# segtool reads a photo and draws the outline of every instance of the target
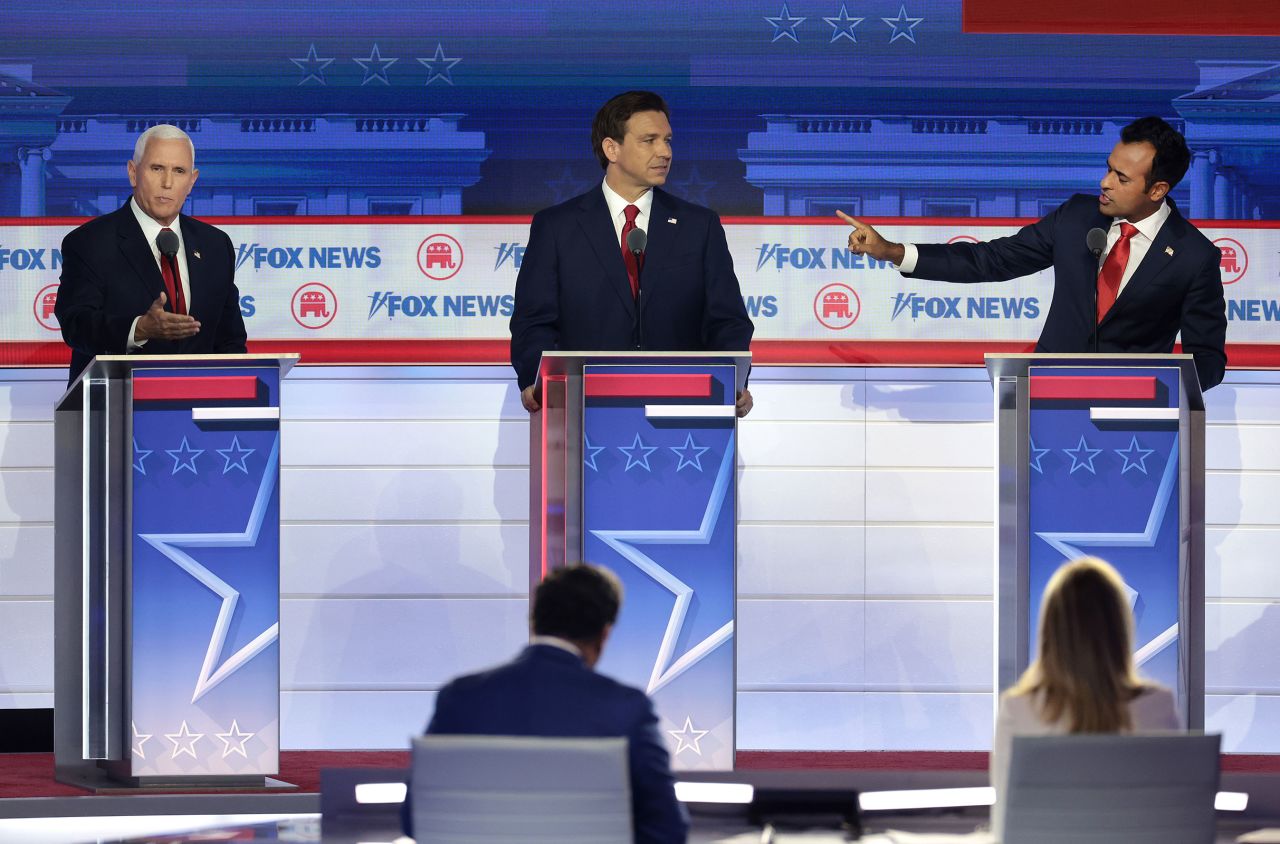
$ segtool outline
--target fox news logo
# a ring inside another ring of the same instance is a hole
[[[1244,322],[1280,322],[1280,300],[1270,299],[1247,299],[1243,300],[1227,300],[1228,320]]]
[[[373,269],[379,267],[382,262],[379,246],[360,246],[356,247],[336,246],[294,247],[288,246],[270,247],[257,243],[240,243],[237,250],[236,265],[237,270],[249,263],[257,270],[265,267],[272,269]]]
[[[517,272],[521,267],[526,247],[520,243],[510,243],[504,242],[496,246],[497,256],[494,267],[495,272],[509,262]]]
[[[836,269],[881,269],[889,266],[888,261],[879,261],[869,257],[855,254],[846,249],[833,249],[825,247],[804,247],[794,248],[776,243],[762,243],[758,248],[757,273],[767,266],[776,270],[789,269],[799,270]]]
[[[35,248],[31,249],[23,248],[11,248],[0,246],[0,271],[7,270],[27,271],[32,270],[55,270],[61,267],[63,262],[60,250],[56,249]]]
[[[932,320],[945,319],[1034,319],[1040,316],[1040,306],[1037,297],[926,297],[916,292],[895,294],[891,320],[908,313],[913,321],[923,318]]]
[[[380,314],[391,320],[400,317],[418,318],[425,317],[510,317],[514,308],[514,296],[510,294],[502,295],[403,295],[388,291],[376,291],[370,295],[369,320]]]

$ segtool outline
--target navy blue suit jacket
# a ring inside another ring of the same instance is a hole
[[[668,752],[659,735],[657,718],[648,697],[641,691],[622,684],[588,668],[578,656],[551,645],[529,645],[514,661],[485,672],[454,679],[439,692],[427,733],[565,737],[624,737],[628,738],[629,772],[636,844],[666,844],[686,841],[688,825],[683,811],[675,796]]]
[[[128,202],[116,211],[91,220],[69,233],[62,242],[63,267],[55,309],[64,340],[72,349],[69,381],[73,381],[96,354],[128,354],[128,338],[134,319],[144,314],[164,289],[163,275]],[[235,254],[229,237],[218,228],[181,214],[179,220],[189,275],[190,302],[189,313],[201,323],[199,334],[182,341],[148,340],[135,354],[174,354],[245,353],[246,333],[234,278]]]
[[[1227,323],[1220,271],[1220,251],[1170,204],[1172,210],[1143,260],[1097,328],[1097,352],[1169,353],[1180,330],[1183,350],[1193,355],[1202,390],[1220,383],[1226,366],[1225,342]],[[1099,212],[1096,196],[1078,194],[1040,220],[1013,235],[985,242],[919,245],[919,260],[912,276],[954,282],[998,281],[1021,277],[1053,266],[1055,279],[1054,296],[1035,350],[1064,353],[1092,352],[1098,261],[1085,245],[1090,228],[1108,229],[1113,219]]]
[[[754,327],[745,309],[721,222],[712,210],[683,201],[655,187],[649,220],[648,239],[640,281],[640,310],[633,299],[618,239],[601,186],[592,191],[535,214],[516,285],[514,312],[510,322],[512,362],[521,390],[535,382],[541,354],[547,350],[602,351],[638,349],[661,351],[748,351]]]

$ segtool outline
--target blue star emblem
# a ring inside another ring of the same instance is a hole
[[[683,181],[676,183],[679,187],[681,193],[688,201],[707,206],[707,192],[717,182],[704,179],[696,164],[688,167],[688,177]]]
[[[559,202],[578,193],[583,181],[575,178],[570,168],[567,165],[555,180],[544,182],[550,189],[555,202]]]
[[[835,17],[823,17],[824,21],[833,28],[831,43],[846,37],[853,43],[857,43],[855,28],[865,19],[860,17],[852,18],[848,16],[846,5],[842,3],[839,15]]]
[[[357,58],[352,58],[364,71],[364,77],[361,84],[362,86],[376,80],[381,82],[385,85],[390,85],[387,72],[391,65],[399,60],[395,58],[383,59],[378,46],[375,42],[369,57],[365,59]]]
[[[462,58],[450,58],[446,57],[441,44],[438,43],[434,56],[430,58],[417,58],[418,62],[428,69],[429,77],[425,85],[429,85],[438,79],[442,80],[450,85],[454,84],[451,77],[451,69],[460,62]]]
[[[133,440],[133,467],[138,474],[146,475],[144,463],[145,459],[153,453],[153,450],[140,449],[135,438]]]
[[[238,441],[238,436],[233,436],[233,442],[230,448],[224,449],[216,449],[217,453],[224,457],[225,462],[223,475],[225,475],[234,468],[248,474],[248,469],[246,463],[247,457],[254,453],[255,449],[241,447]]]
[[[607,449],[603,446],[592,446],[588,437],[584,434],[584,458],[583,462],[585,466],[589,466],[593,471],[599,471],[596,463],[596,459],[601,452]]]
[[[306,73],[298,85],[304,85],[309,81],[314,80],[323,85],[327,84],[324,75],[324,71],[336,58],[319,58],[316,47],[314,43],[310,45],[306,58],[293,58],[289,60]]]
[[[1030,439],[1030,453],[1029,465],[1037,472],[1043,474],[1043,470],[1040,463],[1041,459],[1051,450],[1047,448],[1037,448],[1034,443],[1034,439]]]
[[[624,471],[628,471],[634,466],[642,466],[645,471],[652,471],[649,462],[649,457],[652,452],[657,451],[658,447],[645,446],[638,432],[631,446],[621,446],[617,447],[627,456],[627,464]]]
[[[1096,476],[1096,471],[1093,464],[1094,459],[1103,449],[1095,449],[1088,447],[1085,437],[1081,435],[1078,446],[1073,449],[1063,449],[1064,453],[1071,457],[1072,463],[1069,473],[1073,473],[1083,467]]]
[[[259,633],[247,644],[219,664],[240,597],[239,592],[185,552],[182,548],[252,548],[256,545],[275,488],[279,461],[279,439],[278,434],[273,443],[253,506],[244,530],[238,533],[182,534],[139,534],[139,538],[150,545],[222,600],[192,697],[193,704],[275,641],[278,635],[278,620]]]
[[[785,37],[790,39],[794,42],[799,43],[795,30],[798,25],[807,19],[803,17],[792,17],[789,10],[788,4],[784,2],[779,16],[763,18],[774,28],[771,43]]]
[[[683,446],[668,446],[679,458],[677,472],[688,466],[692,466],[701,473],[700,457],[710,448],[695,445],[690,432]]]
[[[174,467],[171,474],[176,474],[181,470],[188,470],[193,474],[198,474],[195,464],[195,459],[204,453],[204,449],[195,449],[191,448],[185,435],[179,449],[166,449],[166,453],[174,459]]]
[[[647,693],[651,695],[684,673],[732,637],[734,624],[731,613],[726,620],[679,657],[675,656],[676,645],[685,631],[686,618],[695,598],[695,590],[640,550],[637,546],[647,544],[688,545],[710,545],[723,509],[734,470],[734,447],[731,435],[698,529],[688,530],[596,530],[591,533],[671,593],[675,598],[646,689]]]
[[[890,40],[890,44],[901,38],[905,38],[912,43],[917,43],[914,34],[914,28],[923,21],[923,18],[912,18],[907,15],[905,5],[901,5],[898,18],[881,18],[884,22],[894,28]]]
[[[1143,475],[1148,474],[1145,462],[1148,456],[1154,453],[1154,449],[1147,449],[1139,446],[1134,434],[1127,449],[1115,449],[1117,454],[1121,456],[1124,462],[1121,474],[1128,472],[1132,468],[1137,468]]]

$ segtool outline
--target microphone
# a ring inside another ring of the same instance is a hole
[[[1097,260],[1106,248],[1107,236],[1107,231],[1099,227],[1094,227],[1087,232],[1086,239],[1086,245]],[[1093,310],[1091,318],[1094,322],[1092,337],[1093,341],[1093,352],[1097,355],[1099,342],[1097,321],[1098,299],[1097,285],[1096,280],[1093,286]]]
[[[175,257],[179,248],[179,239],[176,233],[169,229],[162,229],[156,239],[156,245],[161,254],[171,259]]]
[[[637,280],[636,313],[636,350],[643,350],[642,303],[642,286],[640,282],[643,259],[643,254],[647,245],[647,235],[646,231],[637,227],[632,229],[626,236],[626,248],[636,257],[638,273]]]

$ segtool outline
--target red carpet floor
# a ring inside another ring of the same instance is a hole
[[[737,754],[738,768],[754,770],[907,770],[930,771],[985,770],[988,754],[980,752],[797,752],[741,751]],[[408,751],[289,751],[281,753],[280,780],[296,786],[298,792],[319,792],[320,770],[327,768],[406,768],[409,760]],[[0,799],[88,795],[92,792],[55,782],[53,755],[49,753],[0,755]],[[1221,769],[1228,773],[1280,773],[1280,755],[1224,755]],[[202,793],[198,790],[182,792],[166,789],[162,793]],[[277,789],[263,789],[272,793],[282,793]]]

